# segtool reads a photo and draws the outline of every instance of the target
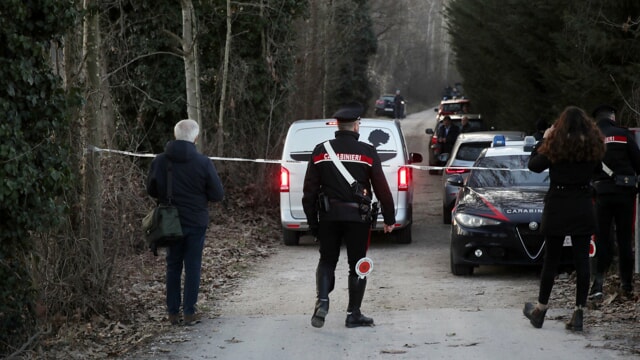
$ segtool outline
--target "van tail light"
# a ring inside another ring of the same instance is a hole
[[[470,169],[456,168],[446,168],[445,170],[445,174],[448,175],[462,174],[465,173],[470,172]]]
[[[408,191],[411,175],[411,168],[410,168],[403,166],[399,168],[398,173],[398,190],[401,191]]]
[[[280,178],[280,192],[289,192],[290,188],[290,174],[288,170],[284,167],[281,167]]]
[[[433,145],[437,144],[437,138],[435,134],[431,137],[431,144]]]

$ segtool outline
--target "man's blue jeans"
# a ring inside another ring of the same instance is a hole
[[[167,265],[166,274],[166,295],[167,309],[169,314],[179,314],[181,303],[181,280],[183,265],[185,273],[183,315],[190,315],[195,313],[195,307],[198,297],[201,273],[202,256],[205,238],[206,227],[189,227],[183,226],[184,241],[167,249],[166,261]]]

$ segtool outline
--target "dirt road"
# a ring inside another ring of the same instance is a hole
[[[318,259],[317,246],[311,238],[303,237],[299,247],[282,246],[276,254],[259,263],[233,294],[215,305],[215,311],[219,316],[191,327],[181,327],[157,341],[135,358],[158,359],[457,359],[465,358],[484,359],[624,359],[633,357],[608,348],[603,335],[589,329],[583,334],[575,334],[565,331],[563,322],[571,313],[566,307],[552,308],[542,329],[534,329],[521,313],[523,302],[536,299],[538,279],[535,272],[517,268],[481,267],[470,277],[455,277],[449,270],[449,225],[442,225],[441,214],[440,176],[430,175],[425,171],[415,171],[416,189],[414,207],[413,243],[406,245],[395,244],[388,236],[374,236],[369,254],[374,263],[362,309],[364,313],[375,318],[376,327],[347,329],[344,324],[347,301],[347,272],[346,255],[342,254],[336,273],[336,288],[331,295],[331,308],[324,327],[319,330],[310,326],[310,319],[315,299],[315,268]],[[433,110],[409,115],[402,123],[410,152],[420,152],[427,158],[425,128],[433,126]]]

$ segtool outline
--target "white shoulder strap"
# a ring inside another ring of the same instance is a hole
[[[608,176],[612,177],[613,176],[613,172],[603,161],[602,163],[602,167],[604,172],[607,173]]]
[[[323,144],[328,153],[330,158],[338,169],[347,182],[351,185],[357,182],[338,158],[338,157],[328,140]]]

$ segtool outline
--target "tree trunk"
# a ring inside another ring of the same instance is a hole
[[[187,110],[188,118],[196,121],[201,129],[203,129],[200,112],[200,96],[198,66],[197,35],[197,28],[195,11],[191,0],[182,0],[183,35],[182,40],[183,55],[185,67],[186,90],[187,104]],[[197,143],[198,148],[202,150],[204,140],[202,135],[201,141]]]
[[[97,5],[94,0],[85,0],[84,6],[85,10],[89,10],[86,16],[84,24],[83,55],[86,62],[85,69],[87,92],[84,115],[87,133],[86,132],[87,145],[101,146],[102,130],[100,112],[100,83],[99,50],[99,18],[96,12]],[[101,199],[102,177],[100,166],[100,152],[88,151],[85,160],[84,185],[85,199],[83,209],[85,216],[83,223],[84,227],[83,235],[90,240],[93,253],[98,259],[102,259],[104,251],[103,244],[101,215],[102,203]]]
[[[227,0],[227,27],[225,43],[225,47],[223,67],[221,96],[219,109],[217,133],[216,140],[217,144],[217,156],[222,156],[224,147],[224,123],[227,82],[229,69],[229,63],[231,40],[232,31],[231,30],[231,0]]]

